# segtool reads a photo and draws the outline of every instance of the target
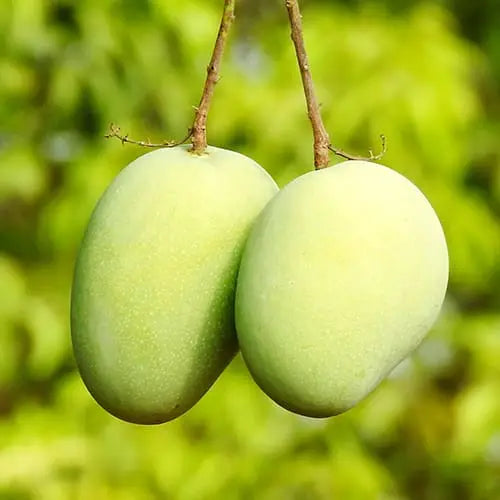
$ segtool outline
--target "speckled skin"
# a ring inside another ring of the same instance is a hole
[[[210,387],[238,350],[234,325],[234,292],[238,267],[244,244],[254,220],[277,190],[276,184],[258,164],[241,154],[210,147],[204,156],[192,155],[185,146],[168,149],[162,149],[143,155],[124,169],[116,178],[101,198],[91,218],[77,259],[72,294],[71,321],[74,352],[81,375],[87,387],[98,403],[115,416],[134,423],[155,424],[171,420],[191,408]]]
[[[362,161],[349,161],[336,166],[303,175],[284,188],[265,208],[251,232],[241,263],[236,296],[236,324],[242,354],[255,380],[268,395],[285,408],[305,416],[326,417],[346,411],[371,392],[390,371],[419,344],[438,316],[446,291],[448,276],[448,256],[445,238],[438,218],[423,194],[407,179],[386,167]]]

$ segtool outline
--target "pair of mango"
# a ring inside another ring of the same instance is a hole
[[[154,424],[170,421],[190,409],[212,385],[240,348],[247,366],[258,385],[278,404],[296,413],[316,417],[332,416],[346,411],[371,392],[384,377],[419,344],[436,319],[444,299],[448,278],[448,254],[442,227],[428,200],[408,179],[384,166],[356,160],[300,176],[280,191],[266,171],[248,157],[210,146],[203,156],[192,154],[186,145],[147,153],[122,170],[100,199],[89,222],[76,263],[72,295],[71,321],[74,352],[83,381],[98,403],[116,417],[133,423]]]

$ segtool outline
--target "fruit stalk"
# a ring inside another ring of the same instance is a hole
[[[192,130],[192,153],[201,154],[205,151],[207,145],[206,126],[208,114],[215,87],[219,78],[219,70],[227,39],[229,32],[234,20],[235,0],[225,0],[222,18],[211,60],[207,68],[207,76],[199,106],[196,108],[196,112]]]
[[[314,158],[315,168],[319,169],[327,167],[329,163],[330,151],[330,141],[329,136],[322,119],[318,102],[316,96],[303,36],[302,18],[297,0],[286,0],[285,3],[288,13],[291,29],[291,37],[294,44],[303,85],[306,101],[309,119],[312,125],[314,140]]]

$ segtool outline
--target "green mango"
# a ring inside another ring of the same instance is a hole
[[[76,361],[85,385],[98,403],[112,414],[126,421],[142,424],[163,423],[184,413],[202,397],[237,352],[237,340],[234,325],[234,295],[238,268],[245,241],[257,216],[278,189],[271,177],[257,163],[238,153],[211,147],[202,155],[194,155],[186,145],[169,149],[160,149],[141,156],[120,172],[99,201],[90,219],[77,259],[72,290],[71,319],[72,340]]]
[[[387,167],[364,161],[347,161],[336,166],[305,174],[287,185],[265,208],[252,230],[241,262],[236,295],[236,326],[242,355],[256,382],[277,403],[293,412],[312,417],[326,417],[345,412],[371,392],[388,373],[418,346],[437,318],[445,296],[448,278],[448,252],[443,230],[436,214],[424,195],[406,178]]]

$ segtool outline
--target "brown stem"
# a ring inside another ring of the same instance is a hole
[[[348,160],[355,160],[376,161],[381,159],[386,154],[386,142],[385,137],[381,134],[382,148],[380,153],[375,156],[371,150],[368,157],[359,156],[348,153],[332,145],[322,119],[318,102],[316,96],[303,36],[302,18],[297,0],[285,0],[285,4],[287,9],[291,28],[291,35],[295,48],[305,95],[309,119],[312,125],[314,140],[314,158],[315,168],[319,169],[327,167],[329,163],[329,151]]]
[[[196,112],[192,130],[192,152],[198,154],[202,154],[205,150],[207,146],[206,127],[208,113],[213,95],[215,86],[219,78],[219,70],[229,31],[234,20],[235,0],[225,0],[224,8],[221,22],[211,60],[207,68],[207,76],[199,106],[196,108]]]
[[[322,120],[319,105],[316,96],[303,37],[302,18],[297,0],[285,0],[285,4],[287,9],[291,28],[291,35],[295,48],[303,85],[307,106],[309,119],[313,128],[314,144],[314,161],[316,169],[324,168],[328,166],[330,154],[329,155],[330,138]]]
[[[215,87],[219,79],[219,70],[229,31],[234,20],[235,0],[225,0],[222,18],[211,60],[207,68],[207,77],[204,86],[199,106],[194,109],[196,110],[193,125],[188,131],[187,136],[180,141],[166,141],[159,143],[152,143],[149,141],[129,139],[128,135],[121,134],[120,128],[111,123],[108,133],[104,136],[107,138],[118,138],[123,144],[126,143],[134,144],[142,147],[157,148],[174,147],[185,143],[192,138],[192,146],[191,151],[196,154],[203,154],[207,146],[206,129],[206,124],[209,110]]]

